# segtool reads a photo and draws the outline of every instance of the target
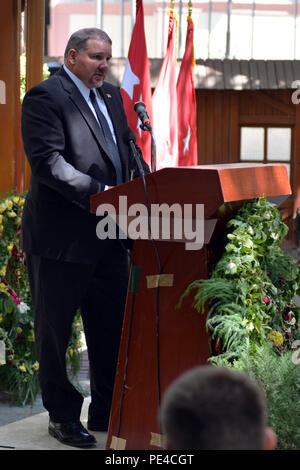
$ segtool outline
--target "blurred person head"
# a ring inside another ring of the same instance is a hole
[[[165,442],[165,448],[175,450],[193,449],[202,450],[270,450],[276,448],[276,437],[274,431],[266,425],[266,413],[264,396],[257,384],[245,374],[225,368],[210,366],[199,366],[185,373],[175,380],[168,388],[163,398],[160,414],[160,418]]]

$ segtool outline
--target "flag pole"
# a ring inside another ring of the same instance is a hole
[[[188,12],[187,21],[189,22],[193,22],[192,17],[192,0],[189,0],[188,5]],[[195,65],[194,49],[194,45],[193,48],[192,53],[193,69]]]

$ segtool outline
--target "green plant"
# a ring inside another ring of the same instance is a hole
[[[222,361],[222,365],[239,370],[246,373],[258,383],[264,392],[266,403],[268,424],[274,429],[277,437],[277,450],[300,450],[300,430],[299,426],[300,418],[300,380],[299,367],[293,363],[290,350],[286,354],[278,355],[269,341],[262,344],[243,347],[240,351],[239,358],[233,362],[227,361]],[[216,357],[215,364],[220,365]]]
[[[13,397],[19,404],[33,403],[39,390],[38,379],[37,377],[39,366],[35,353],[34,320],[34,312],[32,304],[26,267],[24,256],[20,249],[19,239],[22,210],[24,202],[24,196],[15,194],[0,201],[0,342],[1,348],[4,352],[0,367],[0,389],[14,392]],[[80,316],[78,312],[73,324],[71,340],[67,352],[67,360],[74,375],[79,370],[80,338],[82,328]]]
[[[217,338],[223,353],[232,356],[237,352],[239,346],[246,341],[260,343],[267,339],[273,341],[275,348],[280,352],[291,348],[293,343],[299,336],[298,322],[300,309],[295,303],[293,299],[299,291],[300,274],[295,260],[278,246],[286,235],[288,229],[281,220],[279,211],[266,199],[262,198],[254,201],[246,202],[233,218],[228,222],[226,230],[227,242],[222,256],[214,268],[209,279],[194,281],[187,289],[183,297],[195,290],[193,305],[199,311],[204,312],[208,304],[207,326],[211,332],[213,338]]]

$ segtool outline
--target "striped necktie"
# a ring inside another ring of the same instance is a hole
[[[117,177],[116,182],[117,185],[122,183],[123,181],[121,162],[118,148],[114,140],[108,124],[106,119],[104,115],[101,111],[97,103],[96,95],[92,89],[90,92],[90,97],[91,101],[96,113],[101,128],[109,151],[109,155],[115,167]]]

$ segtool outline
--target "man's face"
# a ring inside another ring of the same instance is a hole
[[[68,56],[68,65],[70,69],[88,88],[92,88],[101,86],[108,72],[110,59],[112,54],[111,45],[107,42],[102,41],[97,38],[87,40],[87,47],[83,52],[79,52],[74,49],[70,49]]]

